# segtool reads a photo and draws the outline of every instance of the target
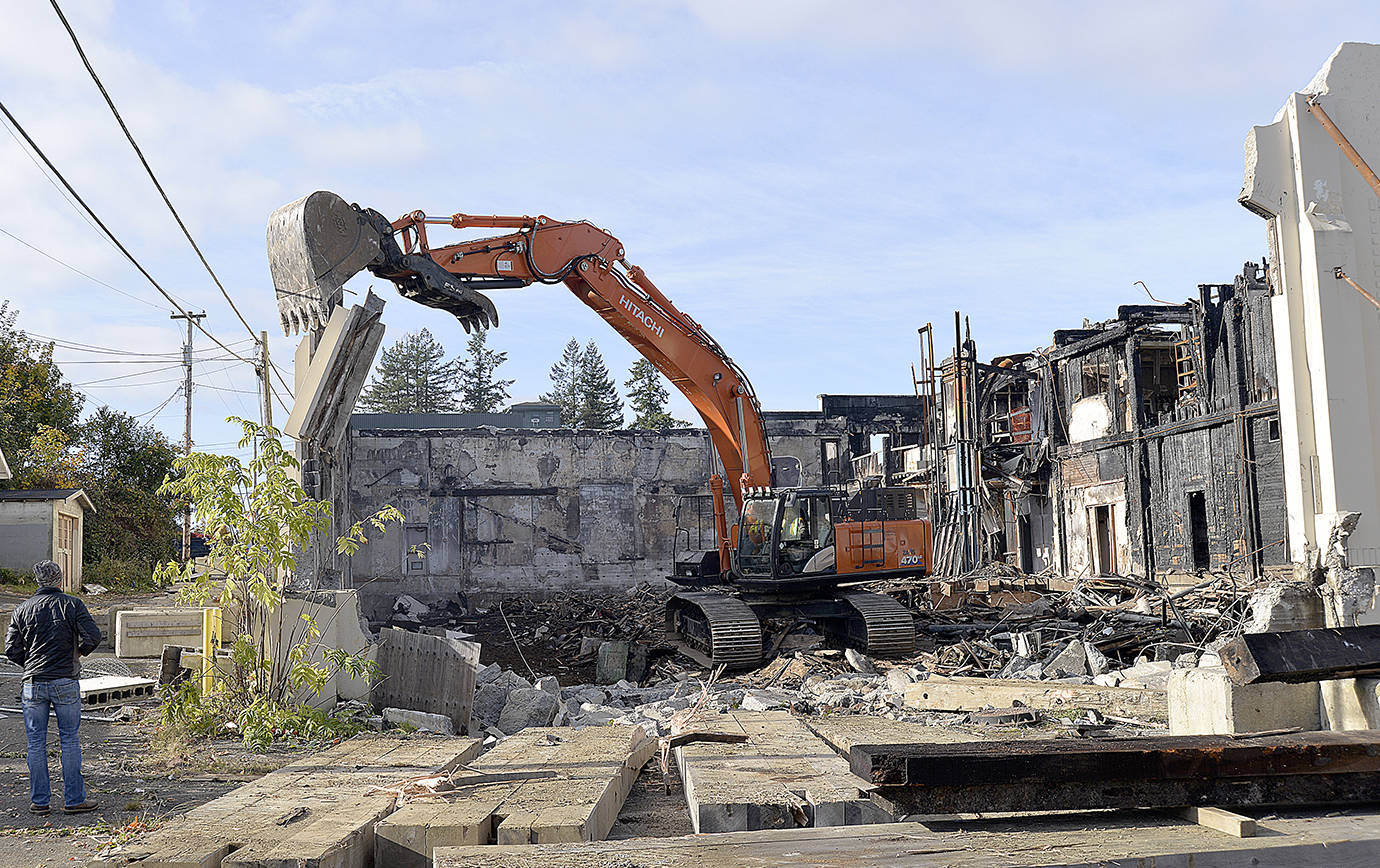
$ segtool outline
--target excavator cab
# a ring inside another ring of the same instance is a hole
[[[833,519],[836,512],[834,495],[827,491],[788,489],[746,498],[737,533],[736,572],[742,579],[788,582],[798,578],[810,578],[832,575],[835,571],[835,530]]]

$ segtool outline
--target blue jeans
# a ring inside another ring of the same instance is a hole
[[[48,806],[51,798],[47,753],[48,720],[50,707],[56,712],[61,750],[61,765],[66,807],[78,806],[86,801],[83,778],[81,773],[82,759],[78,737],[81,709],[79,681],[70,678],[24,683],[23,688],[23,704],[32,805]]]

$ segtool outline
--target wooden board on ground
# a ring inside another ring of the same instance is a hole
[[[642,766],[654,756],[657,742],[638,727],[606,726],[574,730],[567,728],[528,728],[506,739],[469,766],[460,781],[478,774],[511,779],[465,786],[443,796],[409,801],[375,828],[376,864],[399,868],[428,865],[432,851],[439,846],[460,844],[481,845],[574,842],[603,839],[608,833]]]
[[[1219,650],[1223,666],[1234,683],[1240,685],[1270,682],[1304,682],[1380,675],[1380,625],[1245,634],[1237,637]]]
[[[1261,837],[1242,839],[1149,812],[1060,815],[1033,820],[967,821],[960,827],[938,832],[913,823],[808,829],[754,831],[658,839],[644,838],[566,846],[441,848],[436,853],[435,868],[554,868],[575,865],[637,866],[641,868],[738,868],[883,865],[893,868],[982,868],[996,864],[1026,868],[1141,868],[1152,863],[1159,868],[1309,868],[1367,868],[1380,859],[1380,814],[1359,811],[1346,816],[1293,816],[1272,818],[1261,823],[1266,832]]]
[[[986,708],[1007,708],[1017,704],[1036,709],[1051,710],[1089,708],[1108,715],[1141,719],[1167,720],[1167,692],[1163,690],[1101,687],[1097,686],[1023,680],[933,676],[907,686],[903,690],[907,707],[936,711],[980,711]]]
[[[174,819],[126,848],[119,856],[144,868],[272,868],[283,865],[304,865],[316,868],[350,868],[367,865],[372,855],[372,825],[392,808],[397,795],[386,789],[410,778],[449,771],[475,758],[483,747],[479,739],[368,734],[351,739],[319,753],[306,756]]]
[[[866,797],[867,783],[851,774],[846,761],[787,712],[737,712],[711,716],[696,724],[697,729],[745,734],[749,738],[743,744],[694,742],[674,749],[696,832],[715,832],[810,826],[839,826],[892,820]]]
[[[1228,736],[1167,736],[1125,739],[1062,739],[997,743],[852,745],[849,760],[854,773],[878,786],[872,796],[906,813],[931,814],[1002,811],[1148,807],[1316,804],[1374,800],[1380,792],[1380,731],[1307,732],[1242,739]]]

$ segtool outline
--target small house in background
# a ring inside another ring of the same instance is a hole
[[[10,480],[13,477],[11,473],[4,455],[3,450],[0,450],[0,481]]]
[[[0,567],[28,574],[35,563],[51,559],[61,567],[63,574],[63,589],[70,592],[80,588],[82,575],[82,542],[84,518],[87,511],[94,511],[94,506],[83,489],[11,490],[0,491]]]

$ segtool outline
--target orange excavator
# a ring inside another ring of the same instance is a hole
[[[745,374],[700,324],[676,307],[638,266],[629,264],[621,241],[587,221],[563,222],[544,217],[455,215],[432,218],[417,210],[395,220],[320,190],[272,213],[268,229],[269,260],[285,332],[321,327],[342,298],[343,284],[362,269],[393,282],[403,297],[453,314],[467,331],[498,325],[497,310],[483,291],[524,287],[537,283],[562,283],[581,301],[596,312],[682,392],[702,417],[724,473],[710,479],[717,546],[676,560],[670,580],[687,589],[673,596],[666,610],[667,629],[685,649],[709,665],[738,669],[759,665],[764,653],[763,618],[813,623],[840,642],[883,658],[910,655],[914,646],[914,624],[910,612],[890,597],[848,587],[875,579],[923,575],[930,561],[931,527],[925,518],[889,518],[877,510],[859,512],[836,489],[775,486],[773,462],[759,402]],[[429,227],[511,229],[508,234],[432,246]],[[737,521],[730,530],[724,493],[725,480],[735,502]]]

